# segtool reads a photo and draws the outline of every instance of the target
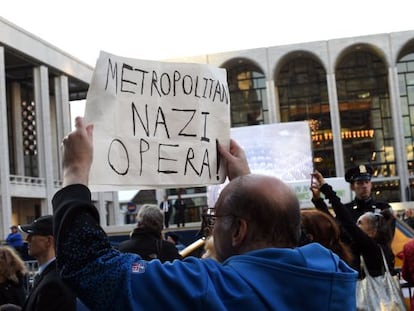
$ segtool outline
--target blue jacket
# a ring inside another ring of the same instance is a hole
[[[6,239],[7,244],[10,246],[15,247],[19,247],[23,246],[24,242],[23,241],[22,235],[18,232],[14,233],[9,233]]]
[[[162,263],[158,260],[144,261],[137,255],[121,253],[111,248],[105,233],[98,224],[98,215],[90,200],[90,193],[87,187],[79,185],[71,185],[59,191],[53,199],[55,214],[54,220],[58,266],[62,277],[91,310],[301,310],[356,310],[355,289],[357,273],[330,251],[316,243],[293,249],[269,248],[255,251],[229,258],[222,264],[210,259],[203,260],[191,257],[181,261]]]

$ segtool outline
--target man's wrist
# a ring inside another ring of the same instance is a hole
[[[76,184],[82,184],[86,186],[88,185],[88,182],[89,170],[70,169],[66,169],[65,171],[64,169],[63,176],[62,187],[65,187],[69,185]]]

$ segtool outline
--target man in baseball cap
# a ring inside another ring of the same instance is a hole
[[[39,269],[35,275],[32,288],[26,300],[22,310],[63,310],[67,311],[76,310],[76,298],[66,285],[62,281],[58,275],[56,268],[56,262],[53,232],[53,218],[50,214],[38,218],[31,223],[26,225],[19,225],[19,229],[27,234],[26,239],[28,243],[28,254],[38,261]]]
[[[44,236],[53,235],[53,220],[52,216],[48,215],[46,216],[42,216],[33,221],[31,224],[23,225],[19,225],[19,229],[29,235],[40,235]]]

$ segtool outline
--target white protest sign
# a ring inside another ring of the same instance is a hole
[[[245,151],[250,168],[253,173],[274,176],[286,182],[308,179],[313,169],[313,163],[311,137],[309,123],[306,121],[297,121],[293,122],[287,122],[241,127],[231,129],[231,137],[237,141],[242,146]]]
[[[296,185],[295,193],[299,194],[297,188],[304,189],[298,185],[306,184],[307,191],[309,192],[310,179],[310,175],[313,170],[313,163],[311,139],[309,124],[307,121],[298,121],[296,122],[288,122],[233,128],[231,130],[231,137],[237,141],[244,150],[252,173],[261,174],[277,177],[287,183],[292,183]],[[214,206],[220,192],[224,185],[208,186],[208,203],[210,207]],[[311,200],[302,200],[298,194],[302,208]],[[308,180],[304,184],[303,180]]]
[[[291,181],[287,183],[292,189],[295,193],[299,201],[301,208],[313,208],[315,207],[311,200],[312,198],[312,193],[310,190],[310,177],[309,179],[300,181]],[[325,178],[325,182],[332,186],[337,195],[340,199],[342,203],[349,203],[352,199],[352,195],[350,187],[343,177],[335,177],[331,178]],[[328,200],[326,200],[327,205],[330,206]],[[323,193],[320,197],[324,198]]]
[[[139,187],[179,187],[205,185],[222,183],[225,178],[224,165],[219,161],[217,145],[218,141],[228,148],[230,136],[230,99],[225,69],[199,64],[173,63],[138,60],[116,56],[102,51],[97,62],[88,93],[85,110],[85,121],[94,124],[94,155],[89,182],[90,186],[94,191],[131,189]]]
[[[252,173],[261,174],[277,177],[290,186],[298,198],[301,208],[314,208],[312,201],[312,192],[310,191],[311,175],[313,171],[313,161],[311,135],[308,121],[296,121],[234,128],[231,129],[231,137],[241,145],[244,150]],[[325,181],[331,185],[342,202],[346,203],[352,200],[352,194],[349,185],[342,176],[341,177],[325,178]],[[213,207],[219,195],[225,184],[208,186],[208,206]]]

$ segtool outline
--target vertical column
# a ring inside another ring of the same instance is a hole
[[[328,99],[329,97],[330,114],[332,127],[333,141],[334,153],[336,172],[337,176],[345,176],[344,167],[343,150],[341,134],[341,125],[339,111],[338,101],[336,87],[336,83],[335,74],[331,73],[327,73]]]
[[[163,201],[164,195],[168,194],[167,193],[166,189],[156,189],[156,196],[157,204],[159,204]]]
[[[53,163],[52,152],[52,147],[50,113],[49,83],[48,76],[48,68],[42,65],[33,69],[36,110],[36,116],[38,135],[38,151],[39,171],[40,177],[45,178],[46,194],[46,198],[47,204],[42,204],[42,214],[51,214],[52,210],[50,202],[54,193],[53,165],[49,164]]]
[[[57,153],[57,175],[60,180],[62,177],[60,167],[62,157],[61,152],[60,143],[65,135],[70,131],[70,119],[69,96],[68,77],[63,75],[55,78],[54,81],[55,97],[56,103],[57,137],[58,141],[56,155]]]
[[[122,222],[121,221],[121,215],[119,207],[119,197],[118,192],[112,192],[112,195],[113,199],[111,205],[114,215],[114,225],[120,225],[124,223]]]
[[[107,212],[106,208],[105,203],[104,193],[100,192],[98,192],[98,207],[100,219],[100,223],[103,228],[107,227],[107,219],[106,221]]]
[[[0,46],[0,125],[0,146],[2,146],[0,153],[0,195],[1,199],[0,204],[0,216],[1,221],[0,232],[0,236],[3,237],[7,235],[12,219],[12,211],[10,183],[9,155],[9,151],[7,117],[6,87],[5,74],[5,68],[4,47]]]
[[[401,201],[408,201],[409,179],[407,167],[407,157],[404,139],[403,122],[402,117],[400,96],[398,86],[398,71],[396,67],[390,67],[388,70],[388,78],[390,98],[390,103],[392,115],[392,121],[394,133],[394,154],[398,175],[400,179],[400,183]]]
[[[266,83],[266,89],[268,101],[269,117],[269,123],[273,123],[280,122],[280,111],[279,100],[277,92],[277,89],[274,84],[274,80],[273,79],[271,80],[267,80]]]
[[[108,226],[115,225],[116,223],[116,213],[114,203],[114,198],[113,194],[109,192],[106,192],[102,194],[104,194],[106,199],[104,201],[104,203],[103,203],[107,212],[107,224]]]
[[[20,84],[14,81],[11,86],[11,102],[13,114],[14,124],[14,146],[15,166],[16,164],[15,170],[15,174],[21,176],[25,176],[24,169],[24,154],[23,145],[22,122],[22,116],[21,101],[22,103],[21,95],[21,91]]]

